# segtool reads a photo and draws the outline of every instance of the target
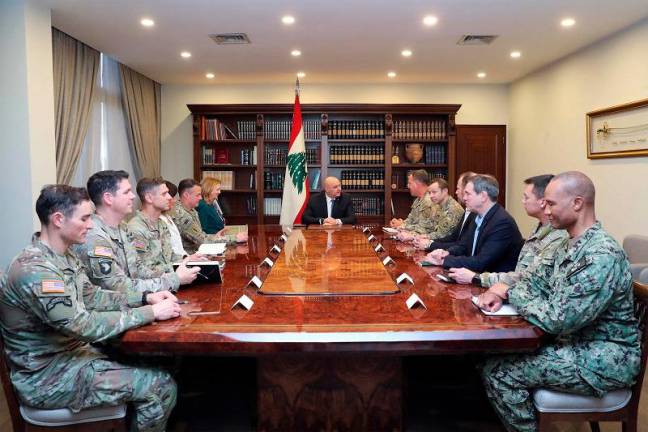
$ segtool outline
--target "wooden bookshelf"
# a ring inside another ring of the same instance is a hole
[[[303,104],[302,109],[309,179],[312,183],[318,175],[318,181],[314,188],[309,184],[313,193],[320,192],[323,178],[332,175],[342,179],[343,171],[347,184],[342,189],[351,196],[357,211],[359,223],[385,224],[393,217],[405,217],[413,199],[406,190],[407,172],[417,169],[424,169],[434,175],[446,178],[452,190],[456,181],[455,164],[456,147],[455,116],[461,105],[421,104]],[[194,158],[194,178],[200,181],[204,175],[220,176],[232,181],[220,197],[228,223],[268,224],[278,223],[279,217],[276,213],[282,190],[279,184],[283,179],[293,108],[292,104],[242,104],[238,105],[187,105],[193,116]],[[422,151],[421,159],[415,162],[408,160],[408,146],[414,154],[417,147]],[[392,164],[393,155],[398,157],[400,163]]]

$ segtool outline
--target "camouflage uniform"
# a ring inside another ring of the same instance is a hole
[[[409,215],[404,221],[402,228],[409,231],[419,234],[422,234],[433,230],[432,221],[432,217],[434,213],[434,205],[427,192],[422,198],[416,198],[413,203]]]
[[[452,197],[448,197],[445,203],[433,206],[432,223],[432,230],[425,233],[430,240],[434,240],[446,237],[462,222],[465,211],[463,207]]]
[[[223,236],[217,236],[213,234],[206,234],[202,229],[197,211],[194,209],[188,210],[182,205],[180,201],[177,201],[170,215],[180,232],[185,250],[190,254],[195,253],[202,243],[214,243],[223,242],[232,243],[236,241],[236,237],[231,235]]]
[[[159,218],[155,223],[151,222],[147,215],[138,210],[128,223],[130,242],[137,252],[139,259],[144,267],[154,272],[165,273],[169,273],[173,272],[173,263],[181,261],[183,257],[174,253],[171,242],[171,236],[167,225]]]
[[[515,270],[511,272],[492,272],[494,273],[485,272],[480,274],[481,284],[484,287],[489,287],[499,282],[511,285],[519,280],[521,274],[526,268],[530,266],[543,250],[556,247],[569,236],[565,230],[559,230],[554,228],[549,224],[544,225],[538,224],[525,242],[520,252],[517,264]]]
[[[532,354],[495,357],[488,360],[482,369],[486,392],[508,431],[534,431],[538,428],[529,390],[540,387],[600,397],[611,390],[628,387],[634,382],[640,366],[640,349],[637,322],[633,312],[633,294],[628,260],[624,252],[612,237],[607,234],[598,222],[574,241],[564,240],[553,253],[544,253],[508,292],[509,300],[528,321],[555,336],[554,341]]]
[[[142,293],[106,291],[91,285],[83,265],[69,250],[63,255],[57,254],[39,240],[38,234],[33,240],[12,262],[6,275],[0,283],[0,321],[13,384],[21,401],[28,406],[49,409],[68,407],[74,412],[99,405],[114,405],[131,401],[135,406],[134,427],[142,431],[163,431],[168,417],[176,401],[176,386],[170,374],[155,368],[136,368],[109,360],[105,354],[89,343],[111,339],[129,329],[154,321],[152,306],[141,306]]]
[[[135,248],[130,242],[130,236],[127,225],[123,222],[116,228],[111,227],[103,222],[97,214],[92,215],[93,226],[88,233],[85,244],[75,246],[74,251],[86,266],[86,270],[92,283],[104,289],[126,292],[132,289],[140,292],[149,291],[154,292],[166,290],[177,290],[180,284],[179,277],[173,272],[167,273],[145,267],[139,259]]]

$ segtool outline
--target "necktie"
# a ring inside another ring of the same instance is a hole
[[[479,235],[480,228],[480,224],[476,224],[476,227],[473,240],[473,244],[472,249],[471,256],[474,256],[476,247],[477,240]]]
[[[327,202],[327,209],[328,215],[327,215],[329,218],[332,217],[333,211],[334,199],[328,199]]]

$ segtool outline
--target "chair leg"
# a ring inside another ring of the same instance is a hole
[[[632,418],[631,418],[626,421],[622,422],[622,432],[637,432],[637,420],[636,416]]]
[[[591,431],[594,432],[600,432],[600,427],[598,421],[590,421],[589,423]]]

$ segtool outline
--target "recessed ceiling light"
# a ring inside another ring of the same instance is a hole
[[[301,56],[301,51],[299,50],[292,50],[291,53],[292,56],[296,57]]]
[[[521,56],[521,52],[519,51],[513,51],[510,53],[510,57],[513,58],[520,58]]]
[[[439,19],[435,16],[431,15],[428,15],[424,17],[423,20],[424,25],[429,26],[433,26],[437,24],[438,20]]]
[[[151,27],[155,25],[155,23],[152,19],[148,18],[142,18],[140,22],[142,26],[147,27]]]
[[[481,79],[482,79],[486,77],[486,73],[484,72],[479,72],[478,74],[477,72],[477,77]]]
[[[186,59],[191,57],[192,55],[191,53],[187,51],[184,51],[180,53],[181,57]]]
[[[561,20],[561,25],[564,27],[572,27],[576,22],[574,18],[565,18]]]
[[[401,51],[401,55],[404,57],[410,57],[412,55],[412,51],[408,49],[404,49],[406,50]]]
[[[388,77],[391,78],[395,78],[397,76],[396,72],[392,71],[389,71],[387,74]]]
[[[295,19],[293,16],[287,15],[282,17],[282,23],[286,25],[291,25],[295,23]]]
[[[301,71],[298,71],[300,72],[296,72],[298,73],[296,74],[298,78],[304,78],[306,76],[305,72]]]
[[[205,76],[207,77],[205,78],[212,79],[216,76],[212,73],[208,73]]]

